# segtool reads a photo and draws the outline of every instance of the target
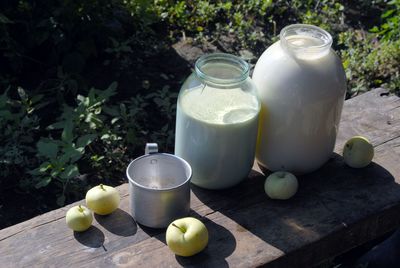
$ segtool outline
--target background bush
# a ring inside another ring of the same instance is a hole
[[[288,24],[297,23],[315,24],[329,31],[334,39],[334,48],[342,58],[348,80],[348,98],[375,87],[384,86],[396,93],[400,93],[400,0],[350,1],[313,0],[275,1],[269,0],[229,1],[155,0],[151,1],[137,0],[88,0],[84,1],[72,0],[22,0],[0,2],[0,186],[3,192],[12,191],[40,199],[44,206],[59,206],[81,198],[88,188],[100,182],[116,185],[123,181],[125,167],[130,160],[142,153],[145,142],[158,141],[162,151],[173,151],[175,106],[179,86],[190,71],[183,60],[179,61],[171,48],[172,44],[183,39],[195,46],[211,45],[222,51],[239,55],[253,63],[269,45],[278,40],[279,31]]]

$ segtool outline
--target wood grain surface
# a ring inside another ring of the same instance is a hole
[[[219,191],[204,190],[192,185],[191,202],[191,215],[203,221],[208,228],[210,237],[209,244],[204,251],[192,257],[186,258],[175,256],[165,244],[165,229],[150,229],[137,224],[129,213],[129,196],[127,183],[118,188],[122,197],[120,208],[110,216],[96,216],[92,227],[84,233],[74,233],[65,225],[65,213],[71,206],[85,203],[81,201],[5,229],[0,230],[0,267],[209,267],[311,267],[327,258],[335,256],[374,238],[378,237],[400,226],[400,98],[386,93],[385,89],[377,89],[345,102],[335,152],[330,160],[319,170],[311,174],[299,177],[300,185],[298,193],[289,201],[279,201],[268,199],[263,190],[264,176],[255,164],[252,172],[245,181],[230,189]],[[353,169],[346,166],[341,155],[344,142],[353,135],[363,135],[369,138],[375,147],[374,162],[364,169]]]

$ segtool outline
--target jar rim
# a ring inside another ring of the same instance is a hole
[[[330,48],[333,42],[332,36],[326,31],[318,26],[307,24],[293,24],[283,28],[280,32],[280,40],[282,44],[283,42],[284,47],[288,48],[296,52],[300,51],[309,53],[322,51],[327,50]],[[288,41],[288,37],[296,35],[301,35],[310,36],[318,39],[322,41],[323,43],[319,45],[297,45]]]
[[[201,79],[214,84],[221,85],[234,84],[241,83],[249,77],[250,67],[248,63],[244,60],[234,55],[225,53],[212,53],[210,54],[205,54],[198,58],[195,64],[195,72],[197,76]],[[232,75],[231,77],[219,77],[215,75],[210,74],[205,71],[203,67],[208,64],[217,63],[221,63],[222,62],[236,68],[241,71],[236,75]]]

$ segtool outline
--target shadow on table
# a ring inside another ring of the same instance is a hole
[[[102,231],[96,227],[92,225],[89,229],[83,232],[74,232],[74,236],[76,240],[82,244],[87,247],[95,248],[99,248],[103,246],[105,239],[105,237]]]
[[[175,256],[180,265],[187,267],[191,267],[195,266],[202,267],[229,267],[229,266],[225,259],[231,255],[234,251],[236,247],[236,239],[230,231],[224,227],[212,221],[202,220],[206,226],[208,230],[209,234],[209,242],[207,247],[201,252],[191,257],[185,257]],[[200,219],[202,217],[192,210],[190,216]]]
[[[372,163],[364,169],[354,169],[344,165],[343,158],[336,153],[324,166],[314,173],[298,177],[299,181],[299,189],[296,195],[291,199],[286,201],[269,199],[264,192],[265,175],[253,170],[248,179],[233,188],[216,191],[206,190],[192,185],[192,191],[195,196],[210,208],[223,214],[234,221],[241,227],[255,235],[271,245],[286,253],[290,252],[312,242],[317,241],[337,230],[342,229],[374,213],[388,205],[400,201],[400,186],[395,181],[393,176],[384,168],[376,163]],[[337,244],[333,245],[338,250],[343,246],[342,241],[337,236]],[[364,237],[377,230],[365,230]],[[362,239],[362,237],[349,237],[345,239]]]
[[[233,253],[236,247],[236,241],[232,233],[224,227],[215,223],[215,222],[207,220],[203,220],[201,216],[191,209],[189,216],[201,219],[206,226],[209,233],[209,242],[206,248],[202,252],[190,257],[175,256],[177,261],[181,265],[185,267],[190,266],[225,267],[229,266],[225,259]],[[166,228],[156,229],[158,228],[150,228],[139,224],[140,228],[148,235],[157,239],[166,245]],[[221,242],[224,246],[220,247]],[[219,243],[213,243],[217,241]]]
[[[137,231],[137,225],[135,221],[132,216],[123,210],[118,208],[112,214],[103,216],[95,214],[95,218],[99,224],[112,233],[117,235],[126,237],[135,235]]]

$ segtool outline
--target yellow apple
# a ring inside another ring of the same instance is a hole
[[[87,207],[79,205],[80,206],[75,206],[69,209],[66,214],[66,222],[69,228],[70,228],[75,231],[81,232],[87,230],[91,225],[93,220],[93,216],[92,213]]]
[[[349,166],[355,168],[361,168],[365,167],[372,161],[374,154],[374,149],[372,145],[367,138],[360,136],[354,136],[345,143],[343,150],[343,155],[345,163]]]
[[[272,199],[276,199],[285,200],[290,198],[297,192],[298,188],[298,181],[296,177],[292,173],[284,171],[278,171],[269,175],[266,179],[264,185],[264,189],[267,195]]]
[[[86,205],[95,213],[101,215],[107,215],[111,213],[117,209],[119,205],[120,201],[120,196],[117,190],[113,187],[101,184],[94,187],[89,190],[86,194]]]
[[[173,221],[168,227],[166,233],[166,241],[169,248],[177,255],[186,257],[194,255],[200,252],[207,246],[208,242],[208,231],[205,225],[199,220],[195,218],[191,217],[186,217]]]

